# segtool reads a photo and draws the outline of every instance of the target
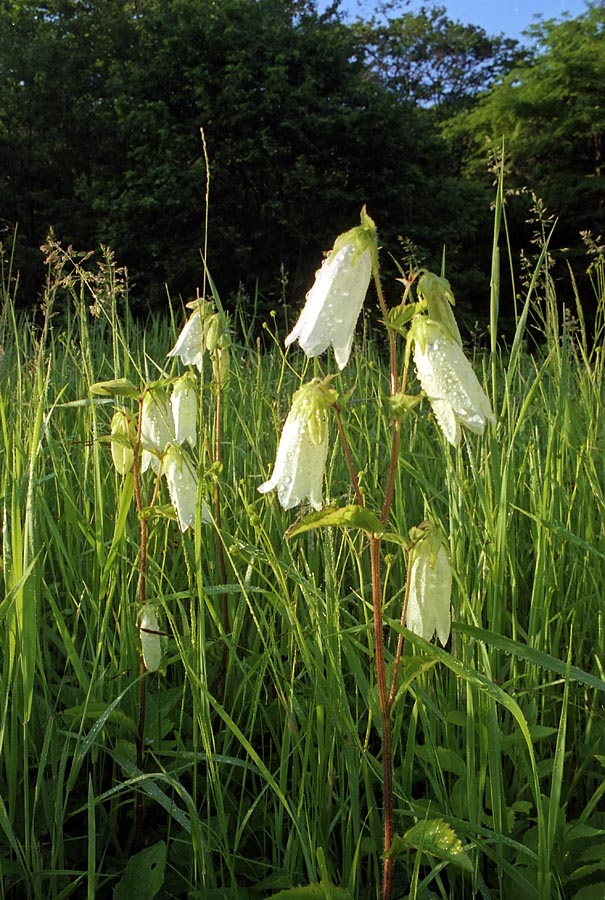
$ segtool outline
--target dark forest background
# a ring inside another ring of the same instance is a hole
[[[602,174],[605,124],[605,3],[591,3],[580,18],[532,25],[525,45],[452,20],[438,4],[412,9],[404,2],[383,2],[369,21],[345,22],[338,1],[321,14],[312,0],[0,0],[0,227],[6,280],[10,256],[21,306],[35,304],[44,278],[43,245],[50,228],[63,245],[87,250],[106,243],[128,271],[131,307],[143,313],[166,307],[168,295],[189,299],[202,284],[206,173],[199,128],[204,128],[210,172],[208,268],[226,306],[243,297],[261,313],[284,304],[300,304],[325,251],[338,233],[356,224],[363,203],[377,223],[384,256],[439,267],[445,252],[446,268],[468,320],[481,319],[487,310],[495,171],[504,141],[508,220],[514,257],[557,217],[551,250],[565,271],[569,260],[579,279],[587,266],[584,247],[588,231],[596,242],[604,232],[605,196]]]

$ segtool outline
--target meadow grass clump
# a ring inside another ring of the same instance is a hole
[[[136,417],[137,400],[92,393],[99,382],[124,378],[137,385],[183,374],[177,360],[166,357],[181,327],[183,311],[138,326],[129,318],[116,265],[105,255],[97,268],[55,249],[43,308],[34,318],[18,315],[8,288],[0,320],[0,388],[2,535],[0,622],[0,898],[124,897],[128,867],[141,897],[260,898],[315,884],[315,896],[377,899],[383,876],[383,729],[376,673],[371,565],[364,530],[322,527],[285,539],[297,516],[257,490],[266,481],[292,395],[301,385],[298,351],[233,342],[219,425],[211,368],[200,373],[198,459],[214,522],[181,531],[162,480],[153,511],[135,509],[133,473],[116,473],[106,438],[118,403]],[[544,260],[537,261],[510,349],[493,342],[490,355],[473,360],[498,420],[483,436],[466,433],[459,447],[448,445],[430,416],[413,409],[404,417],[387,531],[398,536],[427,517],[443,526],[453,574],[452,637],[444,649],[401,626],[408,560],[402,545],[384,542],[381,565],[385,666],[390,687],[400,635],[405,638],[390,711],[393,769],[392,898],[597,898],[605,892],[603,765],[605,758],[603,598],[605,594],[603,360],[603,259],[592,268],[597,315],[591,335],[582,325],[580,297],[569,316],[552,325],[556,296],[542,278]],[[383,399],[391,377],[377,340],[365,335],[332,385],[348,399],[341,416],[366,505],[379,508],[390,456],[391,424]],[[142,516],[148,516],[145,570],[147,596],[157,608],[162,654],[156,674],[142,668],[138,623]],[[342,508],[357,501],[346,459],[332,440],[326,459],[325,499]],[[530,353],[524,345],[528,316],[541,308],[551,317],[544,342]],[[306,375],[324,375],[320,362],[304,363]],[[141,473],[142,491],[152,495],[153,475]],[[140,731],[141,684],[146,684],[144,730]],[[220,485],[220,528],[214,500]]]

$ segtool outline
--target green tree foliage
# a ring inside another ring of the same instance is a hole
[[[601,234],[605,231],[605,185],[603,175],[603,155],[605,147],[605,111],[604,96],[605,74],[605,3],[590,5],[584,15],[559,22],[549,20],[532,27],[530,32],[537,46],[532,58],[515,68],[484,96],[473,110],[449,123],[449,132],[462,142],[467,172],[474,177],[485,171],[487,159],[504,145],[508,169],[508,184],[512,187],[528,186],[539,193],[552,213],[560,217],[557,233],[559,242],[577,240],[579,230],[588,229]]]
[[[367,21],[357,23],[356,28],[363,43],[367,61],[385,85],[400,96],[431,107],[443,118],[472,103],[477,94],[485,89],[504,73],[508,72],[524,54],[517,41],[501,36],[490,36],[480,27],[455,21],[448,17],[446,6],[423,6],[416,12],[402,11],[408,5],[400,0],[390,0],[378,5],[378,14]]]
[[[273,306],[280,291],[280,266],[288,275],[288,296],[298,302],[332,237],[355,222],[363,202],[381,224],[381,241],[394,250],[400,234],[439,253],[444,241],[450,254],[473,234],[472,216],[459,215],[467,200],[467,188],[452,176],[446,144],[439,138],[428,111],[387,89],[368,68],[360,36],[340,19],[337,4],[321,16],[312,0],[127,0],[1,0],[0,35],[0,202],[4,225],[19,224],[24,268],[52,225],[61,240],[83,248],[108,241],[128,268],[136,296],[146,304],[162,301],[166,281],[171,291],[190,295],[201,282],[206,175],[199,128],[204,127],[210,164],[209,269],[224,296],[242,284],[252,294],[257,280]]]

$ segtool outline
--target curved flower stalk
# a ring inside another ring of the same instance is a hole
[[[192,374],[188,373],[181,377],[175,382],[170,398],[170,402],[174,425],[174,437],[178,445],[188,443],[191,447],[195,447],[197,440],[197,428],[198,396]]]
[[[452,573],[446,549],[436,532],[431,527],[425,527],[422,534],[410,552],[409,563],[411,567],[409,595],[406,618],[406,628],[427,640],[431,640],[436,630],[440,642],[444,646],[448,642],[451,626],[451,597]]]
[[[341,371],[347,364],[350,355],[356,325],[368,288],[373,268],[377,259],[377,241],[375,225],[363,208],[361,216],[362,224],[338,237],[332,250],[316,274],[315,282],[306,296],[306,303],[297,322],[285,341],[286,347],[296,340],[308,357],[318,356],[332,345],[338,366]]]
[[[283,428],[271,478],[257,489],[263,494],[277,488],[279,502],[284,509],[289,509],[308,499],[315,510],[321,510],[323,503],[322,487],[328,447],[328,408],[337,401],[338,393],[317,379],[297,390],[294,396],[291,408]]]
[[[461,424],[477,434],[483,434],[487,422],[496,423],[489,401],[461,347],[440,324],[424,316],[417,316],[409,333],[414,342],[414,360],[419,380],[429,400],[443,434],[451,445],[457,446],[461,439]]]

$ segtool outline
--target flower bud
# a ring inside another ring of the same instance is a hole
[[[120,409],[115,412],[111,422],[111,453],[115,469],[121,475],[125,475],[132,469],[134,457],[134,444],[136,437],[134,424],[128,414],[124,409]]]

